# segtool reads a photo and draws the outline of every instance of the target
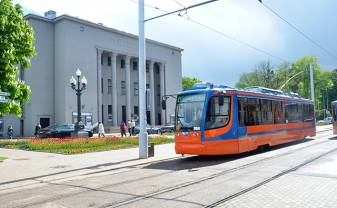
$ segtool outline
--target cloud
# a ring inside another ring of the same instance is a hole
[[[146,23],[146,37],[159,41],[175,45],[184,49],[182,59],[183,74],[194,76],[210,81],[234,84],[239,77],[240,73],[249,71],[258,62],[269,59],[276,64],[281,62],[223,37],[176,15],[172,15],[151,21]],[[278,56],[292,60],[304,55],[313,54],[321,54],[318,49],[310,45],[279,19],[265,9],[255,0],[223,0],[187,11],[188,17],[199,22]],[[57,11],[58,15],[67,14],[99,23],[124,31],[138,34],[138,5],[130,0],[102,0],[98,1],[80,0],[14,0],[26,8],[38,12],[41,16],[45,11],[52,10]],[[317,30],[318,27],[313,27],[305,20],[314,16],[305,12],[307,7],[314,9],[320,3],[308,3],[304,0],[299,2],[287,1],[278,1],[264,0],[286,17],[309,30]],[[162,9],[171,11],[182,7],[173,0],[145,0],[145,3]],[[319,7],[321,13],[329,9],[331,18],[336,18],[333,8],[332,0],[327,0],[332,8],[324,6]],[[162,14],[159,10],[146,7],[146,18]],[[182,4],[186,6],[200,2],[205,0],[177,0]],[[322,36],[323,40],[335,40],[337,35],[334,28],[329,38]],[[327,66],[333,65],[331,59],[321,58]],[[316,14],[315,18],[322,22],[323,16]],[[320,31],[311,31],[314,35]],[[322,25],[317,25],[321,30]],[[302,10],[297,12],[298,7]]]

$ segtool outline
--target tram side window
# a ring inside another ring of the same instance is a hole
[[[274,115],[274,123],[277,124],[281,124],[285,123],[284,110],[283,103],[279,101],[273,101]]]
[[[260,100],[261,106],[261,124],[273,124],[274,121],[273,120],[272,103],[272,101],[270,100],[266,100],[262,99]]]
[[[246,114],[247,110],[247,98],[245,98],[239,97],[238,100],[238,111],[239,125],[241,126],[245,126],[245,122],[247,119],[246,120],[247,112]]]
[[[207,110],[206,121],[206,129],[210,129],[222,127],[228,124],[229,120],[230,104],[230,97],[225,97],[224,99],[224,103],[221,107],[219,104],[219,97],[212,97],[209,102]]]
[[[301,104],[293,103],[289,103],[285,105],[286,117],[286,118],[288,121],[288,123],[291,123],[302,122],[302,114],[303,114],[302,110],[302,106]]]
[[[248,98],[247,101],[247,115],[246,119],[247,119],[245,123],[248,126],[255,125],[259,125],[260,123],[261,118],[260,103],[258,99],[250,98]]]
[[[313,104],[304,104],[303,107],[304,120],[305,122],[308,121],[313,121],[314,117],[314,108]]]
[[[334,121],[336,121],[336,104],[332,104],[331,106],[332,112],[332,116]]]

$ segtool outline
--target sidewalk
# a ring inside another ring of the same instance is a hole
[[[9,158],[0,163],[0,190],[7,188],[36,183],[40,180],[50,180],[61,179],[67,177],[77,176],[90,173],[129,166],[177,157],[174,150],[174,144],[155,145],[155,156],[147,159],[138,159],[138,148],[134,148],[108,151],[88,153],[73,155],[65,155],[50,153],[28,151],[9,149],[0,149],[0,155]]]
[[[38,183],[42,180],[52,180],[61,179],[67,177],[72,177],[95,172],[120,168],[128,166],[132,166],[155,161],[182,156],[175,154],[174,148],[174,144],[155,145],[155,156],[147,159],[138,159],[138,148],[134,148],[90,153],[71,155],[65,155],[49,153],[28,151],[8,149],[0,149],[0,156],[9,157],[4,162],[0,162],[0,190],[13,187],[17,187],[23,185]],[[318,132],[332,129],[331,125],[326,126],[320,126],[316,128]]]

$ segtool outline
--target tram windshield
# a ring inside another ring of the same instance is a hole
[[[206,93],[199,93],[197,94],[179,95],[177,99],[176,124],[176,130],[179,131],[185,131],[200,130],[200,128],[202,121],[202,115],[204,108]]]

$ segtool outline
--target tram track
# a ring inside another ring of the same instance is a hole
[[[211,208],[216,207],[224,203],[242,195],[249,192],[254,190],[277,179],[289,173],[297,170],[302,167],[315,161],[327,155],[336,151],[337,151],[337,148],[334,148],[334,149],[319,155],[304,162],[296,166],[281,172],[281,173],[275,175],[266,179],[259,183],[243,190],[239,192],[233,194],[206,206],[204,207],[207,208]]]
[[[101,206],[98,208],[112,208],[119,207],[133,203],[141,200],[146,199],[152,198],[158,195],[166,193],[173,191],[190,186],[198,184],[212,179],[226,175],[226,174],[235,172],[257,164],[263,162],[273,159],[288,155],[311,147],[329,142],[331,140],[326,140],[324,141],[318,142],[316,143],[295,149],[276,155],[269,157],[264,158],[253,162],[249,163],[233,168],[222,171],[203,178],[199,178],[199,179],[184,183],[178,185],[165,188],[158,191],[153,192],[140,196],[134,197],[130,199],[124,200],[118,202],[110,203]],[[288,170],[277,175],[276,174],[277,178],[287,173],[297,169],[315,160],[320,159],[318,158],[313,158],[313,160],[310,160],[304,164],[301,164],[302,166],[295,167]],[[331,134],[330,136],[324,136],[328,138],[328,139],[331,138]],[[325,155],[330,153],[330,151],[325,154],[323,154],[321,157]],[[333,150],[333,151],[337,151],[337,148]],[[263,182],[267,184],[268,181]],[[260,186],[262,185],[264,184],[260,184]],[[276,176],[272,177],[273,178]],[[246,191],[247,192],[250,190]]]
[[[162,162],[176,160],[182,158],[179,156],[176,157],[163,159],[155,161],[145,162],[133,165],[129,165],[125,166],[112,168],[108,169],[95,171],[87,173],[69,176],[57,178],[55,179],[47,180],[45,181],[51,182],[69,179],[82,176],[88,176],[106,172],[115,171],[123,169],[132,168],[139,168],[145,165],[150,165]],[[16,180],[3,182],[0,183],[0,187],[2,185],[15,184],[13,183],[23,182],[31,180],[40,181],[38,182],[44,181],[43,178],[47,178],[47,177],[59,175],[67,173],[74,172],[82,170],[90,169],[92,167],[83,167],[85,168],[74,169],[76,170],[63,171],[56,173],[37,176],[28,178],[24,178]],[[0,191],[4,191],[8,190],[23,187],[28,185],[27,184],[20,186],[16,186],[12,188],[10,188],[0,189]],[[321,133],[333,130],[330,127],[329,129],[325,129],[320,131],[317,131],[317,133]],[[121,173],[129,171],[130,170],[124,170],[126,171],[118,172],[118,174]],[[36,183],[31,183],[33,184],[29,184],[29,185],[33,185]]]
[[[166,193],[200,183],[225,175],[229,173],[235,172],[262,162],[280,157],[291,154],[295,152],[328,142],[331,140],[325,140],[308,145],[288,151],[283,153],[268,157],[249,163],[233,168],[225,170],[215,174],[202,178],[173,186],[161,189],[157,191],[151,192],[144,195],[135,196],[128,199],[102,205],[100,208],[111,207],[118,207],[136,202],[140,200],[145,199],[152,198],[158,195]],[[171,171],[164,173],[156,174],[144,177],[117,183],[107,185],[94,188],[88,188],[83,191],[78,191],[70,195],[72,196],[77,195],[94,190],[97,191],[103,191],[103,189],[124,184],[132,183],[136,181],[143,180],[150,178],[159,177],[170,174],[176,171]],[[176,158],[164,159],[159,161],[147,162],[145,163],[117,168],[117,169],[128,168],[132,167],[138,169],[142,169],[145,165],[149,165],[167,161],[173,161],[182,157],[174,157]],[[69,195],[65,195],[61,194],[50,198],[49,199],[31,203],[27,206],[37,205],[56,200],[69,197]],[[86,174],[84,175],[90,175],[110,171],[108,170],[104,170]],[[58,184],[51,181],[43,182],[41,183],[46,183],[58,185],[68,185],[60,183]],[[324,138],[321,139],[326,139],[331,138],[332,135],[320,135]],[[316,133],[322,133],[331,130],[325,130]],[[131,170],[126,170],[119,173],[130,171]],[[59,180],[58,178],[54,180]]]

